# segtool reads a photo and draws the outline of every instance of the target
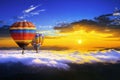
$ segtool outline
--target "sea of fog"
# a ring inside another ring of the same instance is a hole
[[[71,68],[68,64],[74,63],[75,64],[80,64],[91,63],[89,64],[95,63],[99,63],[97,62],[104,63],[110,63],[114,64],[115,63],[119,63],[120,59],[120,51],[118,51],[111,49],[111,50],[91,52],[87,53],[81,53],[76,51],[72,52],[62,51],[66,53],[62,53],[61,51],[57,51],[53,52],[53,51],[42,50],[38,53],[34,52],[36,51],[30,50],[25,50],[25,54],[21,54],[21,50],[0,50],[0,63],[7,63],[11,62],[15,63],[19,62],[25,65],[30,66],[35,66],[39,67],[42,66],[53,67],[59,69],[69,70]]]

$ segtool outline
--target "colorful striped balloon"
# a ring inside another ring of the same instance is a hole
[[[35,36],[36,29],[35,25],[30,22],[24,21],[20,21],[22,22],[17,22],[13,24],[10,28],[10,32],[11,36],[18,45],[19,47],[25,49],[25,48],[32,40]]]
[[[36,33],[34,40],[35,40],[37,44],[40,43],[42,43],[43,35],[44,34]]]

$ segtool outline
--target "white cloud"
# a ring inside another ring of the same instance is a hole
[[[0,63],[14,62],[17,63],[15,62],[20,62],[26,65],[30,65],[30,66],[34,65],[39,66],[45,65],[43,66],[56,67],[54,68],[69,70],[70,66],[67,64],[70,63],[80,64],[89,63],[98,62],[109,63],[113,63],[113,62],[115,63],[120,60],[120,52],[113,50],[107,51],[103,53],[104,52],[98,52],[96,53],[92,52],[94,53],[84,54],[82,52],[82,54],[78,52],[76,55],[76,52],[71,52],[71,53],[66,51],[64,55],[62,51],[62,55],[60,51],[53,52],[51,51],[40,51],[40,52],[36,54],[35,51],[31,50],[26,50],[24,55],[21,54],[21,50],[10,50],[12,51],[6,50],[0,50]]]
[[[23,13],[28,13],[34,10],[40,6],[40,5],[35,6],[31,5],[28,9],[24,10]]]
[[[24,15],[22,15],[17,17],[17,19],[21,19],[19,20],[24,19],[27,17],[36,16],[34,15],[39,15],[41,13],[39,12],[44,12],[45,10],[46,9],[41,9],[37,10],[39,6],[40,7],[42,5],[35,5],[37,6],[32,5],[27,9],[23,10],[22,14]]]
[[[29,13],[33,16],[34,15],[39,15],[41,13],[39,12],[44,12],[45,10],[46,9],[42,9],[40,10]]]

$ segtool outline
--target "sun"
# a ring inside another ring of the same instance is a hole
[[[80,44],[82,43],[82,40],[79,40],[77,41],[79,45]]]

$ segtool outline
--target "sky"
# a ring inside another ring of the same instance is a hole
[[[59,23],[66,22],[68,23],[83,19],[93,19],[93,18],[102,14],[106,14],[111,13],[113,12],[115,7],[120,7],[120,0],[0,0],[0,19],[2,22],[3,20],[5,24],[9,24],[10,25],[19,20],[20,19],[30,21],[34,23],[37,27],[37,28],[48,29],[51,27],[49,26],[53,26]]]
[[[83,25],[77,24],[63,28],[61,26],[61,28],[57,30],[53,29],[54,26],[59,23],[64,22],[69,23],[84,19],[95,19],[93,18],[104,14],[112,14],[116,7],[120,8],[120,0],[0,0],[0,22],[3,22],[4,24],[8,24],[10,25],[16,22],[16,21],[20,21],[24,20],[31,21],[37,28],[37,30],[45,35],[45,39],[43,44],[42,49],[48,50],[77,50],[86,51],[93,50],[110,49],[119,48],[120,46],[120,38],[119,34],[120,34],[119,29],[105,28],[105,27],[89,25]],[[0,47],[18,47],[14,40],[9,36],[7,37],[0,37]],[[4,33],[3,36],[5,35]]]

